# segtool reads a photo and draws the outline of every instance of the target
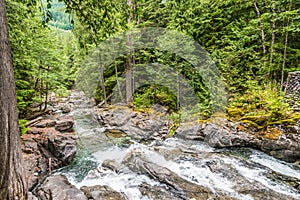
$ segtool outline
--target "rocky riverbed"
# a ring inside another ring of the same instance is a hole
[[[276,140],[258,135],[249,134],[246,129],[241,128],[241,124],[232,122],[224,118],[217,118],[207,122],[192,122],[180,124],[173,137],[168,135],[173,122],[164,119],[161,114],[165,111],[157,105],[153,109],[152,114],[136,111],[122,105],[103,108],[95,108],[92,101],[84,97],[82,93],[74,91],[70,97],[56,100],[52,102],[52,114],[38,118],[30,122],[28,126],[30,130],[22,138],[23,156],[29,179],[30,199],[73,199],[200,199],[300,199],[300,136],[298,131],[292,133],[281,131]]]

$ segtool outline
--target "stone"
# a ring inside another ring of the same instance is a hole
[[[72,130],[72,129],[74,125],[74,121],[70,120],[60,120],[62,121],[57,121],[55,127],[56,130],[62,132],[66,132]]]
[[[204,186],[198,185],[187,180],[181,177],[167,168],[160,166],[146,159],[145,156],[141,150],[135,149],[137,150],[133,150],[126,155],[122,162],[125,165],[134,172],[139,173],[145,174],[154,179],[160,182],[166,184],[170,188],[168,192],[172,193],[177,195],[176,198],[183,199],[190,199],[194,198],[199,199],[232,199],[232,198],[223,194],[217,194],[208,188]]]
[[[35,195],[41,200],[88,200],[88,199],[81,190],[77,189],[75,186],[71,185],[67,178],[65,176],[61,175],[58,175],[54,176],[48,177],[38,190]]]
[[[168,200],[182,200],[182,198],[178,197],[176,197],[176,194],[171,193],[168,191],[169,189],[168,187],[158,186],[153,186],[149,184],[145,183],[142,183],[139,187],[139,189],[141,193],[143,196],[147,196],[150,199]]]
[[[34,127],[41,128],[52,127],[56,125],[56,121],[54,120],[44,120],[40,122],[39,123],[34,125]]]
[[[42,182],[45,177],[50,174],[52,170],[68,165],[74,158],[77,150],[77,146],[76,142],[77,138],[76,133],[67,132],[69,133],[63,133],[63,134],[57,131],[53,128],[34,128],[36,132],[39,132],[39,134],[26,134],[21,137],[21,143],[23,160],[23,164],[27,174],[28,178],[28,187],[31,192],[38,184]]]
[[[89,186],[91,187],[84,186],[80,188],[88,199],[99,200],[126,200],[126,199],[123,195],[109,187],[110,186],[105,186],[97,185],[95,186]]]

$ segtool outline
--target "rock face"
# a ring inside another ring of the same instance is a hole
[[[38,199],[43,200],[85,200],[89,199],[83,194],[83,192],[78,189],[74,186],[70,184],[65,176],[61,175],[56,175],[58,176],[52,176],[47,178],[43,184],[41,186],[37,192],[37,195]]]
[[[70,164],[75,156],[77,149],[77,143],[76,145],[77,136],[75,132],[63,132],[63,130],[68,130],[72,129],[74,122],[69,118],[65,119],[41,119],[38,123],[30,125],[28,133],[22,136],[21,140],[23,155],[23,160],[29,181],[29,189],[30,191],[41,182],[47,175],[51,174],[51,171]],[[67,124],[68,128],[57,130],[57,127],[67,127],[64,125]],[[63,126],[59,124],[64,124]]]
[[[233,127],[224,126],[220,126],[210,123],[205,123],[201,124],[197,123],[190,124],[184,124],[180,125],[175,134],[176,137],[185,139],[194,140],[198,140],[206,142],[211,146],[216,148],[237,147],[249,147],[260,150],[273,156],[279,159],[289,162],[295,162],[300,160],[300,134],[284,134],[280,136],[278,140],[273,140],[259,137],[255,135],[252,135],[243,131],[240,131]]]

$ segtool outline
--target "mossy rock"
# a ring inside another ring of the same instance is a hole
[[[276,121],[274,122],[270,122],[269,125],[285,125],[287,126],[296,124],[300,119],[300,113],[295,113],[297,114],[292,115],[290,118]]]
[[[250,121],[260,126],[266,125],[268,121],[270,116],[268,115],[260,115],[258,116],[243,116],[240,120],[241,122],[246,121]]]
[[[241,120],[240,122],[246,125],[245,128],[249,128],[252,127],[258,129],[256,130],[261,130],[265,128],[267,126],[261,126],[254,122],[250,120]]]
[[[235,108],[228,108],[228,115],[231,117],[239,117],[244,115],[244,110],[241,108],[233,107]]]

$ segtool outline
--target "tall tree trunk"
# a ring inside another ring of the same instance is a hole
[[[126,102],[129,103],[133,101],[133,86],[132,75],[133,59],[131,50],[132,50],[133,45],[133,41],[132,34],[129,34],[127,40],[127,45],[130,51],[131,52],[127,55],[126,66],[125,65],[126,73]],[[127,5],[128,5],[130,9],[130,13],[128,18],[128,22],[129,26],[132,24],[133,20],[133,14],[132,12],[134,8],[133,3],[134,0],[127,0]]]
[[[100,68],[100,80],[101,78],[100,82],[103,93],[104,103],[107,104],[107,96],[104,77],[103,67],[101,63],[101,56],[99,52],[98,56]]]
[[[286,65],[287,53],[288,37],[289,36],[288,29],[287,29],[285,33],[285,39],[284,52],[284,56],[281,72],[281,91],[283,90],[284,74],[285,67]],[[290,0],[289,5],[289,12],[292,8],[292,0]],[[286,27],[288,28],[290,22],[290,18],[287,19],[287,23]]]
[[[6,9],[4,0],[0,0],[0,139],[1,143],[0,148],[0,200],[11,200],[15,199],[19,200],[23,200],[27,199],[27,184],[23,169],[19,130],[16,102],[16,97],[14,77],[10,46],[8,36],[8,27],[6,17]]]
[[[177,72],[177,108],[179,111],[181,104],[180,106],[181,98],[181,83],[180,74],[181,73]]]
[[[272,35],[270,49],[270,66],[269,70],[270,80],[272,79],[272,68],[271,70],[273,59],[274,50],[275,38],[275,31],[276,25],[275,14],[276,16],[275,4],[274,0],[272,2],[272,16],[273,14],[272,19]]]
[[[254,5],[257,15],[258,20],[259,20],[261,35],[262,43],[263,51],[263,55],[267,54],[266,53],[266,48],[265,39],[265,35],[263,25],[260,18],[261,16],[257,3],[257,0],[253,0]]]
[[[47,108],[48,104],[48,100],[49,86],[48,76],[50,69],[49,65],[47,68],[46,86],[44,87],[46,87],[45,90],[45,105],[43,110],[44,112]]]
[[[115,69],[116,79],[117,87],[121,102],[122,102],[123,104],[124,100],[121,89],[118,76],[118,71],[117,64],[115,56],[114,56],[113,57],[114,61],[114,65]],[[112,39],[113,55],[114,55],[114,44],[115,46],[114,41],[114,40]]]
[[[288,37],[288,30],[286,30],[285,37],[284,53],[283,64],[282,63],[281,76],[281,90],[283,89],[284,73],[285,68],[286,64],[287,53]],[[288,18],[287,27],[289,24],[289,20]]]

